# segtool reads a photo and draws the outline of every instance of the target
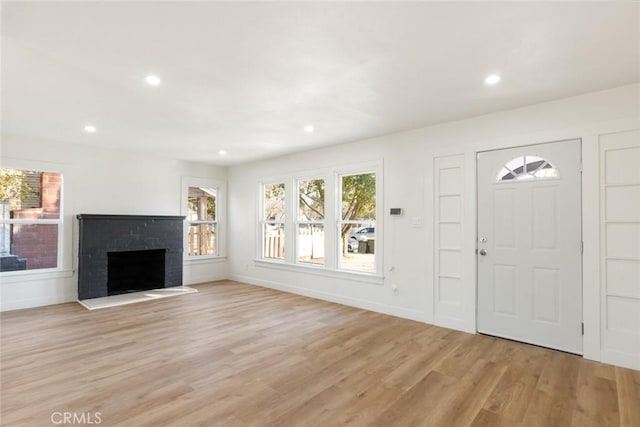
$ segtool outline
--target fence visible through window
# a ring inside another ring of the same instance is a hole
[[[264,242],[263,246],[264,250],[264,258],[284,259],[285,235],[282,224],[265,224],[263,233],[264,237]]]
[[[303,263],[324,264],[325,252],[325,245],[324,226],[321,224],[300,224],[298,227],[298,261]]]

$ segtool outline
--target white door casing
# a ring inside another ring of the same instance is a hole
[[[479,332],[578,354],[582,354],[582,247],[581,214],[581,144],[579,140],[573,140],[483,152],[477,156],[478,223],[478,311],[477,328]]]

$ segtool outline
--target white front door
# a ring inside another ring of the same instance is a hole
[[[582,275],[581,200],[581,144],[579,140],[574,140],[483,152],[477,155],[478,223],[478,332],[575,353],[582,354]]]

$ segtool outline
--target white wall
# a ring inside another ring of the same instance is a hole
[[[585,357],[640,368],[640,347],[609,344],[619,357],[613,359],[611,351],[603,351],[603,339],[606,335],[606,323],[600,313],[603,285],[600,279],[600,161],[599,140],[602,135],[640,128],[640,85],[632,85],[533,106],[322,149],[236,166],[229,169],[229,216],[234,219],[230,225],[229,257],[231,278],[239,280],[472,332],[476,331],[475,298],[476,287],[475,274],[475,155],[477,151],[577,138],[583,141],[583,223],[585,247],[583,287],[584,291]],[[255,262],[258,183],[264,178],[343,165],[355,162],[382,161],[384,170],[384,234],[383,253],[385,278],[382,285],[334,275],[324,276],[303,269],[270,268]],[[453,162],[461,179],[460,197],[464,200],[461,221],[461,258],[457,302],[448,294],[445,305],[434,285],[436,273],[434,244],[435,202],[438,192],[434,185],[437,169]],[[387,216],[389,207],[404,208],[404,216],[397,218]],[[637,318],[615,319],[628,325],[628,330],[635,331]],[[398,286],[399,294],[393,294],[392,285]]]
[[[104,214],[128,214],[181,215],[182,176],[186,176],[215,179],[226,182],[226,169],[205,164],[163,159],[141,154],[76,145],[30,140],[9,135],[2,135],[1,164],[5,167],[61,172],[63,176],[63,255],[61,271],[50,273],[40,273],[36,271],[4,274],[0,278],[0,309],[7,310],[73,301],[77,299],[76,259],[73,255],[75,236],[76,215],[81,213]],[[190,284],[225,278],[229,272],[226,260],[200,261],[184,261],[184,284]]]

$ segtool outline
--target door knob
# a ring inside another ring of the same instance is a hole
[[[481,256],[485,256],[487,255],[487,251],[485,249],[481,249],[479,252],[479,253]]]

